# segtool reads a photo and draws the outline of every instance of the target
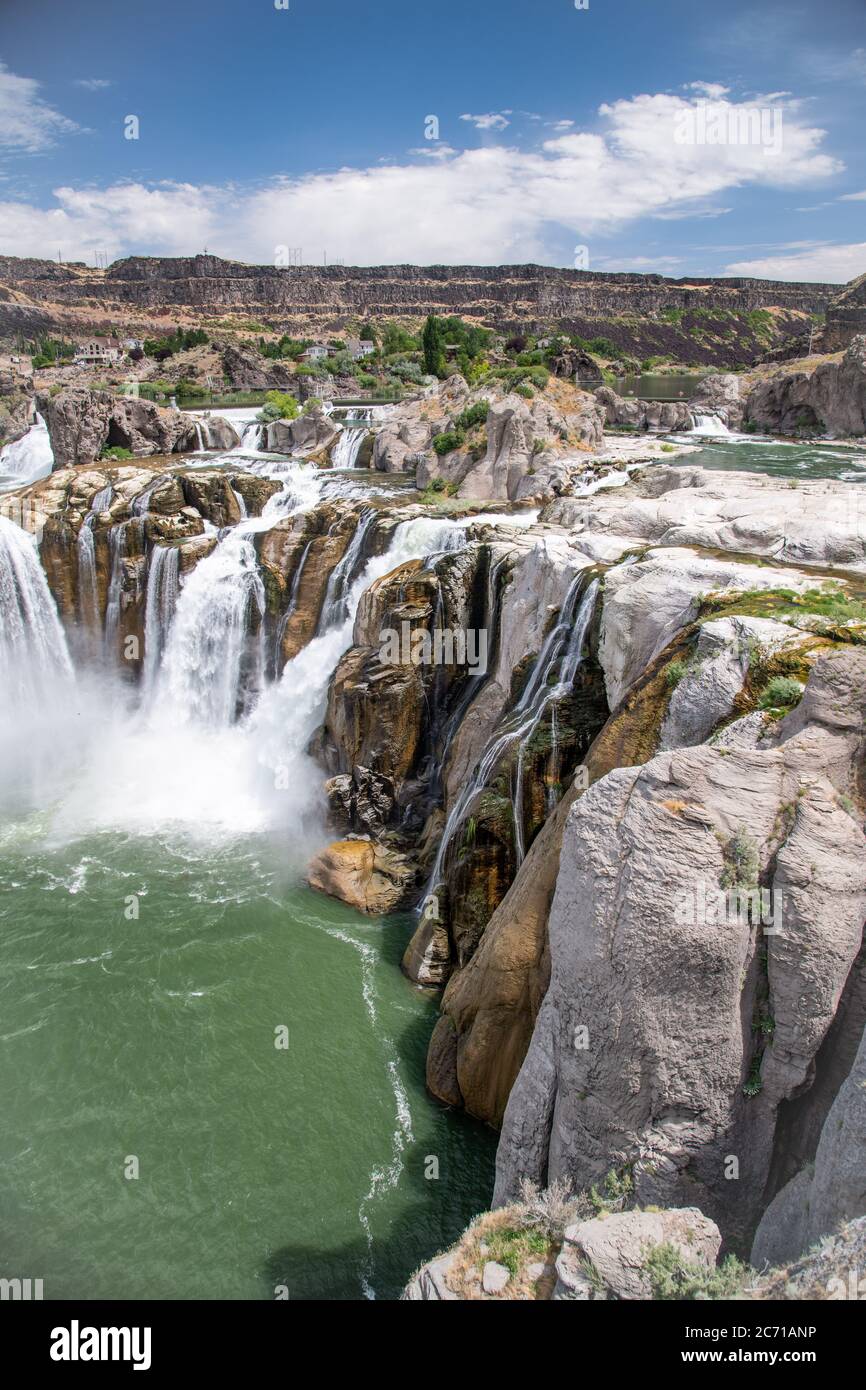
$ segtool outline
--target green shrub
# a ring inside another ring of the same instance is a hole
[[[772,678],[761,693],[759,700],[759,707],[764,710],[784,708],[788,709],[793,708],[800,700],[804,689],[797,680],[788,676],[779,675]]]
[[[735,1256],[728,1255],[718,1267],[709,1267],[700,1262],[687,1260],[676,1246],[670,1243],[655,1245],[648,1253],[643,1266],[649,1278],[653,1298],[661,1301],[682,1300],[724,1300],[733,1298],[743,1289],[750,1272]]]
[[[535,395],[533,387],[524,382],[520,382],[513,388],[515,393],[526,399],[533,399]]]
[[[297,399],[291,394],[275,391],[266,392],[265,402],[258,417],[262,424],[277,420],[292,420],[298,417],[299,407]]]
[[[135,456],[132,451],[127,448],[120,446],[112,446],[102,450],[99,456],[101,460],[113,460],[117,461],[133,459]]]
[[[758,881],[759,860],[757,846],[745,826],[740,826],[724,847],[725,866],[721,878],[721,886],[726,889],[741,888],[749,890],[755,887]]]
[[[458,431],[467,431],[475,426],[485,424],[487,419],[489,407],[487,401],[481,401],[467,408],[456,418],[455,427]]]
[[[665,678],[668,688],[673,690],[683,678],[687,670],[687,662],[680,660],[674,660],[668,664],[665,673]]]
[[[462,431],[450,430],[435,436],[431,445],[439,457],[443,456],[462,446],[465,437]]]

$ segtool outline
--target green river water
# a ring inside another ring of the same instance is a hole
[[[491,1195],[494,1135],[476,1123],[438,1106],[424,1093],[424,1055],[437,1006],[398,971],[412,919],[369,920],[297,883],[276,840],[257,837],[205,851],[158,836],[149,839],[103,834],[52,849],[36,826],[5,833],[0,872],[0,1095],[2,1099],[0,1233],[4,1270],[44,1280],[46,1298],[272,1299],[281,1284],[293,1299],[395,1297],[416,1265],[452,1241]],[[127,920],[126,899],[139,894],[139,920]],[[124,1176],[131,1156],[138,1158],[139,1178]],[[288,1029],[288,1048],[275,1047],[279,1027]]]

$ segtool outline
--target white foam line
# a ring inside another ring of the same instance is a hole
[[[410,1101],[397,1069],[396,1050],[388,1034],[378,1033],[378,1040],[390,1055],[386,1064],[396,1109],[396,1123],[391,1142],[391,1161],[385,1169],[373,1168],[370,1174],[370,1186],[358,1209],[358,1218],[365,1235],[367,1247],[367,1257],[361,1277],[362,1288],[365,1298],[375,1302],[376,1292],[371,1282],[373,1266],[373,1235],[366,1209],[381,1196],[396,1187],[403,1172],[403,1154],[408,1145],[414,1142]],[[362,964],[362,992],[369,1017],[375,1029],[377,1022],[373,973],[377,952],[371,947],[338,928],[324,927],[328,935],[353,947],[360,956]]]

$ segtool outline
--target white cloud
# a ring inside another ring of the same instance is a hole
[[[59,135],[79,132],[79,127],[42,100],[38,95],[39,83],[33,79],[12,74],[4,64],[0,63],[0,151],[27,154],[39,153],[51,147]]]
[[[695,103],[667,94],[618,101],[601,108],[601,133],[557,133],[532,150],[496,145],[455,152],[445,144],[407,161],[392,160],[372,167],[273,179],[252,190],[184,184],[118,184],[105,188],[56,188],[51,209],[0,201],[0,251],[12,254],[88,259],[96,249],[115,257],[136,251],[153,254],[190,254],[207,244],[218,255],[270,263],[278,245],[304,246],[312,260],[325,248],[348,263],[495,263],[555,260],[551,247],[562,243],[557,226],[584,244],[644,217],[715,216],[726,210],[714,200],[740,186],[810,186],[844,167],[819,149],[825,132],[804,123],[794,102],[785,107],[784,141],[774,158],[756,145],[682,145],[674,138],[679,120]]]
[[[845,283],[866,272],[866,242],[855,244],[807,243],[793,243],[759,259],[736,262],[727,266],[725,273],[730,275],[787,280]]]
[[[460,115],[460,120],[472,123],[478,130],[503,130],[509,126],[510,122],[507,118],[507,113],[488,113],[479,115],[466,114]]]
[[[97,91],[110,87],[114,84],[111,80],[99,78],[86,78],[84,79],[76,79],[74,85],[90,91]]]
[[[839,201],[862,201],[866,200],[866,190],[858,192],[842,195],[840,195]]]

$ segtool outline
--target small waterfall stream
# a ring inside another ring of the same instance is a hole
[[[120,622],[120,610],[124,560],[126,548],[126,532],[129,522],[121,522],[112,526],[109,535],[109,550],[110,566],[104,626],[104,649],[107,656],[114,657]]]
[[[152,697],[169,630],[178,600],[180,548],[176,545],[154,546],[150,559],[147,588],[145,618],[145,650],[143,680],[145,701]]]
[[[364,441],[369,433],[367,427],[362,425],[343,428],[333,447],[331,455],[334,468],[339,469],[353,469],[356,465],[356,461]]]
[[[717,414],[708,411],[704,412],[694,408],[691,412],[692,420],[692,428],[689,434],[714,437],[730,435],[730,430]]]
[[[508,749],[518,744],[517,790],[513,802],[516,854],[520,863],[524,856],[522,821],[522,763],[524,747],[551,704],[560,699],[570,690],[582,657],[586,634],[594,610],[599,588],[597,579],[591,583],[577,609],[578,598],[584,582],[584,575],[580,572],[572,582],[558,620],[544,644],[519,702],[506,718],[506,727],[489,740],[473,775],[464,788],[448,816],[426,891],[431,894],[440,882],[446,854],[456,832],[465,819],[475,797],[486,785],[497,764]],[[558,667],[560,667],[556,685],[549,685]]]
[[[377,514],[373,508],[366,508],[362,513],[351,541],[343,556],[330,575],[318,630],[320,635],[329,627],[344,620],[348,612],[347,593],[359,561],[363,555],[368,534],[375,523]]]
[[[96,642],[100,624],[99,601],[93,528],[99,515],[111,505],[114,488],[109,484],[92,497],[90,508],[81,525],[77,540],[78,562],[78,607],[79,619],[92,644]]]

